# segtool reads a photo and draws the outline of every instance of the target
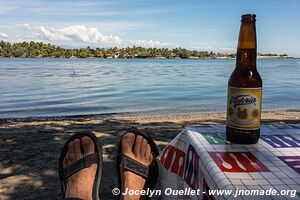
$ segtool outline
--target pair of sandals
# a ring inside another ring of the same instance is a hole
[[[148,133],[135,129],[129,129],[121,136],[118,147],[117,156],[117,167],[118,183],[118,187],[122,192],[121,185],[121,168],[132,172],[146,179],[144,186],[152,190],[156,183],[158,176],[158,166],[155,160],[159,153],[157,146],[151,138]],[[66,188],[66,184],[67,178],[71,176],[82,169],[90,167],[93,164],[97,164],[97,169],[94,180],[93,187],[92,196],[93,200],[100,200],[99,194],[102,172],[103,159],[102,154],[102,148],[97,139],[95,135],[91,133],[80,133],[72,136],[66,143],[62,148],[60,156],[58,169],[59,177],[61,185],[62,193],[63,198],[67,200],[82,200],[79,198],[65,198]],[[130,132],[133,133],[137,136],[139,135],[146,139],[151,148],[151,152],[153,153],[154,163],[149,165],[148,167],[137,161],[127,156],[122,154],[122,139],[125,134]],[[95,148],[95,153],[85,156],[68,167],[63,169],[63,161],[68,151],[68,144],[76,139],[80,139],[85,136],[89,137],[93,141]],[[120,200],[121,195],[117,196]]]

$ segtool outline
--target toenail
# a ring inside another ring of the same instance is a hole
[[[130,132],[126,133],[123,137],[125,138],[123,139],[129,140],[127,139],[131,139],[135,137],[135,134],[133,133]]]
[[[87,145],[89,142],[88,138],[84,137],[82,138],[81,139],[82,143],[85,145]]]
[[[138,137],[137,135],[137,140],[141,141],[143,138],[143,137],[139,135]]]

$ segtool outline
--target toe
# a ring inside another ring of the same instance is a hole
[[[132,153],[133,146],[135,141],[135,134],[130,132],[126,133],[122,138],[122,153],[126,154],[127,155],[131,153]]]
[[[63,162],[63,168],[66,168],[67,166],[66,157],[64,157]]]
[[[73,149],[76,161],[77,160],[78,160],[82,158],[83,156],[82,151],[81,153],[80,141],[79,139],[75,139],[73,143]]]
[[[74,158],[73,141],[71,141],[71,143],[70,141],[68,145],[67,160],[67,164],[70,165],[73,163],[74,163],[75,159]]]
[[[151,152],[151,148],[149,144],[148,143],[146,147],[145,150],[146,148],[145,155],[146,160],[149,160],[150,158]]]
[[[146,139],[144,137],[141,144],[141,147],[140,152],[142,157],[144,157],[146,152],[148,143]]]
[[[149,159],[149,163],[152,163],[153,159],[153,155],[151,151]]]
[[[81,138],[81,141],[84,153],[84,156],[91,154],[95,152],[94,144],[92,140],[93,139],[88,138],[90,137],[85,136]]]
[[[140,152],[141,150],[141,144],[143,140],[143,137],[139,135],[136,137],[134,149],[134,154],[138,156],[142,155],[141,154]]]

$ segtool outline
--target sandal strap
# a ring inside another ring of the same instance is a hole
[[[122,155],[122,158],[120,163],[120,167],[130,171],[147,179],[149,174],[149,167],[148,167],[141,163],[125,155]]]
[[[94,154],[90,154],[86,156],[85,156],[68,167],[63,170],[63,177],[66,179],[75,173],[81,170],[82,169],[90,167],[93,164],[97,164],[99,159],[99,155],[96,153],[92,153]]]

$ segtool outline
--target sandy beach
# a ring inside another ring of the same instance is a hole
[[[194,125],[209,124],[225,124],[225,113],[217,113],[215,114],[175,115],[157,116],[138,116],[131,114],[121,114],[101,115],[70,117],[34,118],[4,120],[0,120],[0,200],[13,199],[60,199],[61,195],[57,172],[58,159],[61,147],[71,135],[83,131],[93,132],[98,138],[103,147],[104,159],[103,178],[102,176],[101,195],[102,199],[114,199],[111,191],[117,184],[115,165],[115,158],[117,145],[120,135],[125,128],[135,127],[153,132],[152,136],[161,151],[178,133],[186,127]],[[271,111],[263,113],[262,118],[262,124],[295,124],[300,123],[300,112]]]

